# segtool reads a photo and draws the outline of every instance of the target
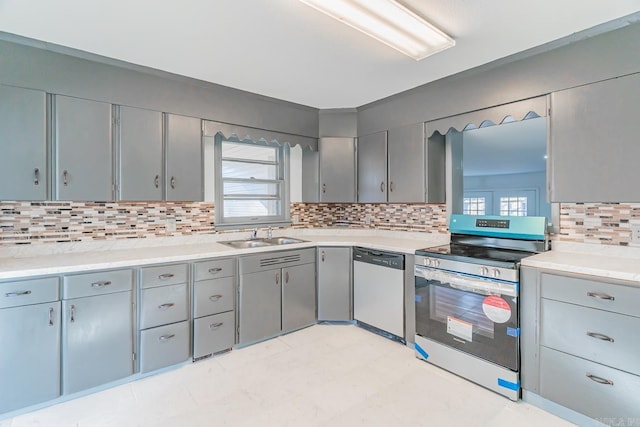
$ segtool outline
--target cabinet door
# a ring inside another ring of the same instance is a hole
[[[425,166],[426,158],[425,149],[424,126],[423,122],[389,130],[388,135],[388,178],[389,182],[388,195],[388,201],[397,203],[412,202],[425,202],[426,184]]]
[[[282,289],[282,332],[289,332],[316,323],[316,293],[315,264],[306,264],[282,269],[283,288]]]
[[[2,152],[0,159],[0,200],[47,200],[47,175],[46,116],[46,96],[44,92],[0,85],[0,145]]]
[[[347,321],[352,319],[352,271],[351,248],[321,247],[318,250],[318,260],[317,264],[318,276],[318,320],[323,321]]]
[[[282,300],[281,289],[281,269],[276,269],[240,275],[239,344],[246,344],[279,334],[281,330],[281,304]]]
[[[132,292],[120,292],[104,295],[66,300],[62,304],[63,317],[62,346],[63,355],[62,364],[62,393],[68,394],[110,382],[133,374]]]
[[[49,400],[58,397],[60,393],[60,301],[49,303],[39,304],[0,310],[0,341],[2,348],[0,355],[0,413],[6,412]]]
[[[55,195],[57,200],[88,201],[106,201],[113,200],[112,187],[112,150],[111,131],[112,127],[111,112],[111,105],[106,103],[62,96],[56,96],[55,109]]]
[[[345,202],[356,202],[355,169],[355,138],[333,137],[331,138],[320,138],[319,143],[320,167],[320,201],[340,203]]]
[[[640,180],[640,169],[637,165],[637,160],[640,156],[640,145],[636,142],[640,131],[640,120],[638,120],[640,92],[640,73],[553,93],[551,99],[549,161],[550,177],[550,202],[640,202],[640,194],[634,184]]]
[[[385,131],[358,138],[357,162],[358,180],[358,202],[363,203],[383,203],[387,201],[387,132]]]
[[[162,113],[143,109],[120,106],[119,111],[119,152],[120,200],[162,200],[163,176],[162,177],[163,143]]]
[[[201,119],[196,118],[166,114],[166,154],[167,158],[166,189],[166,200],[173,201],[202,201],[204,193],[203,178],[202,130]]]

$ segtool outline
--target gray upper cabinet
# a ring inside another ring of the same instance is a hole
[[[425,148],[424,123],[418,123],[388,130],[388,202],[426,202],[426,188],[425,163],[426,159]]]
[[[363,203],[383,203],[387,201],[387,132],[385,131],[373,134],[364,136],[358,138],[357,168],[358,174],[358,202]]]
[[[113,200],[112,183],[112,106],[106,103],[57,95],[55,99],[54,131],[55,149],[55,177],[54,184],[56,200],[97,201],[106,201]]]
[[[324,202],[347,203],[356,201],[355,146],[355,139],[348,137],[326,137],[319,139],[320,173],[320,202]]]
[[[640,202],[640,193],[634,184],[640,180],[640,171],[637,161],[640,156],[640,145],[637,141],[640,130],[638,115],[640,111],[640,73],[552,93],[551,98],[549,159],[549,197],[551,202]]]
[[[0,200],[45,200],[47,196],[47,156],[46,133],[46,96],[44,92],[0,85],[0,145],[2,152],[0,159]]]
[[[121,106],[119,112],[119,200],[162,200],[163,182],[162,168],[163,154],[163,130],[162,113],[143,109]]]
[[[172,114],[166,114],[166,201],[202,201],[204,197],[202,135],[202,124],[200,119]]]

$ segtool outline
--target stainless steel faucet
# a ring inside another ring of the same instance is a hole
[[[254,228],[252,231],[251,235],[251,239],[255,239],[257,238],[258,228]]]

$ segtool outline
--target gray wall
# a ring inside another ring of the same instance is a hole
[[[430,83],[358,108],[358,135],[365,135],[407,124],[427,121],[547,94],[552,92],[640,71],[640,56],[637,49],[640,44],[640,22],[538,54],[524,53],[516,57],[531,55],[517,61],[509,58]]]
[[[84,52],[40,42],[0,32],[0,83],[15,86],[42,90],[46,92],[96,100],[117,104],[138,107],[270,130],[312,137],[318,137],[318,109],[287,102],[219,85],[209,83],[98,56]]]

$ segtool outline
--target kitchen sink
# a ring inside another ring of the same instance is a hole
[[[288,237],[276,237],[272,238],[269,238],[263,240],[273,245],[284,245],[288,244],[301,243],[306,241],[300,239]]]
[[[288,237],[276,237],[272,238],[247,239],[245,240],[223,241],[218,242],[238,249],[252,248],[270,246],[275,246],[306,242],[300,239]]]

